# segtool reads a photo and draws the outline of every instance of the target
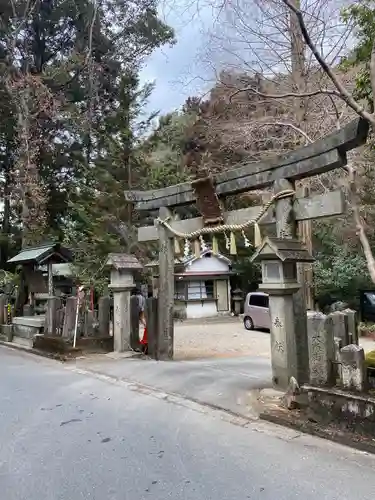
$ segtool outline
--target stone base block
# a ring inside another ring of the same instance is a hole
[[[93,337],[78,338],[75,350],[72,346],[72,341],[61,337],[41,335],[36,335],[34,338],[33,347],[39,350],[55,353],[72,355],[72,356],[85,353],[107,353],[113,351],[113,337],[102,337],[104,338],[97,337],[93,338]]]
[[[41,315],[41,316],[20,317],[16,317],[12,319],[13,331],[14,335],[27,339],[33,339],[34,335],[42,332],[44,327],[45,317]]]
[[[13,339],[13,326],[4,324],[5,325],[0,325],[0,336],[2,339],[3,340],[7,342],[11,342]]]
[[[309,385],[303,385],[301,391],[308,394],[308,415],[311,420],[322,425],[333,423],[347,429],[353,430],[360,433],[370,434],[375,436],[375,398],[368,395],[348,392],[333,388],[322,388]]]
[[[12,342],[20,346],[28,348],[32,348],[33,346],[33,339],[31,338],[27,338],[14,334],[12,340]]]
[[[66,354],[74,354],[76,355],[81,353],[81,349],[74,349],[71,344],[72,343],[61,337],[52,336],[48,336],[41,334],[36,334],[33,339],[33,347],[38,350],[47,352],[51,353]]]
[[[104,336],[102,337],[82,337],[78,339],[76,344],[78,348],[80,348],[83,352],[100,353],[104,353],[113,352],[114,348],[114,340],[112,336]]]

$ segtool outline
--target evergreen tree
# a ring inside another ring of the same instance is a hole
[[[358,67],[360,68],[356,78],[356,91],[354,96],[358,99],[366,99],[373,110],[373,100],[370,70],[371,57],[375,40],[375,0],[362,0],[361,2],[357,2],[343,10],[343,18],[347,23],[351,23],[354,27],[354,31],[356,38],[356,43],[354,48],[351,52],[349,56],[342,61],[342,67]]]
[[[156,0],[141,0],[134,2],[123,0],[42,0],[11,2],[0,0],[0,73],[0,109],[3,119],[0,129],[0,162],[2,190],[11,194],[8,210],[4,209],[0,245],[3,264],[8,255],[7,246],[15,239],[10,236],[11,226],[22,230],[24,245],[52,236],[68,239],[74,250],[75,242],[72,236],[75,232],[80,243],[83,229],[90,245],[90,256],[94,254],[97,245],[101,256],[114,248],[123,248],[125,235],[123,223],[129,219],[130,211],[123,208],[122,191],[130,186],[130,175],[135,178],[139,168],[133,151],[138,145],[137,132],[141,108],[150,89],[139,89],[138,73],[146,57],[156,48],[164,44],[173,42],[173,31],[158,19]]]

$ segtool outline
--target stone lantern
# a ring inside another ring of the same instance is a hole
[[[271,322],[271,349],[273,380],[275,386],[283,389],[287,388],[291,377],[298,379],[297,349],[299,348],[295,329],[295,319],[293,305],[293,294],[298,291],[301,286],[297,277],[297,263],[310,263],[315,261],[299,240],[266,237],[252,258],[252,262],[261,262],[262,268],[262,284],[258,287],[262,291],[269,294],[269,298]]]
[[[139,272],[143,268],[135,256],[124,254],[116,254],[112,253],[108,255],[106,266],[111,268],[111,279],[109,288],[113,293],[113,302],[114,306],[113,323],[114,352],[123,352],[131,349],[130,337],[131,333],[131,324],[130,303],[131,291],[135,286],[134,276],[135,272]]]
[[[234,312],[235,316],[239,316],[241,312],[241,307],[243,299],[243,293],[241,289],[237,288],[232,293],[232,297],[234,304]]]

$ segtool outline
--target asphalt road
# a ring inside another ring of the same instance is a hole
[[[106,355],[77,359],[77,365],[81,368],[131,382],[135,382],[164,391],[170,394],[178,394],[191,400],[210,405],[215,408],[222,408],[243,416],[253,416],[256,411],[249,402],[249,391],[272,387],[272,373],[270,360],[266,358],[253,356],[222,358],[218,359],[214,358],[164,363],[149,359],[127,358],[112,359]]]
[[[372,498],[375,488],[374,457],[318,439],[264,423],[254,422],[245,427],[231,422],[222,414],[177,398],[164,399],[162,394],[144,392],[142,388],[78,373],[74,368],[0,347],[0,500],[140,500],[144,499],[239,500],[245,499],[282,500],[300,499],[307,500],[343,499],[360,500]]]

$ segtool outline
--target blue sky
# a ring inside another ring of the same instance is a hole
[[[155,81],[156,87],[149,101],[149,111],[159,110],[162,114],[173,110],[181,106],[189,96],[202,92],[203,88],[207,87],[207,83],[199,76],[199,55],[204,47],[205,38],[204,31],[210,28],[213,17],[210,8],[202,8],[198,13],[185,8],[186,0],[180,0],[179,3],[175,1],[173,10],[161,11],[161,17],[175,29],[177,43],[171,47],[166,46],[154,52],[146,62],[141,75],[142,81]]]

